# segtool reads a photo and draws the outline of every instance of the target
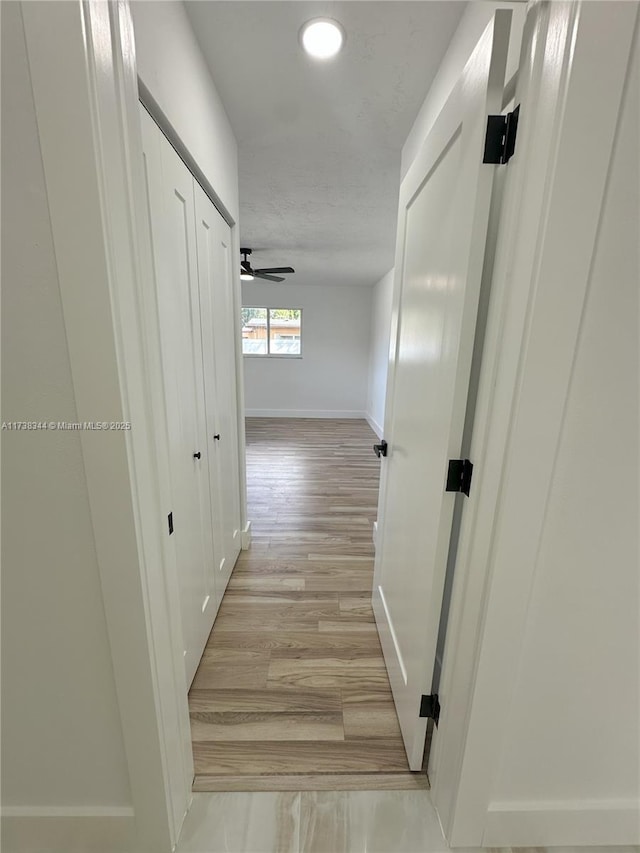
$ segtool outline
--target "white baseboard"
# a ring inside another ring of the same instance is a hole
[[[291,418],[295,418],[360,419],[366,419],[366,414],[362,411],[348,410],[297,410],[269,409],[245,409],[245,417]]]
[[[640,844],[640,801],[620,800],[555,801],[551,802],[495,802],[490,805],[482,845],[492,847],[585,846],[602,845],[611,846]]]
[[[241,550],[248,550],[251,545],[252,536],[251,529],[251,521],[248,521],[242,532],[241,537]]]
[[[101,808],[3,807],[2,812],[1,845],[2,853],[136,853],[135,824],[133,808]]]
[[[379,439],[382,439],[383,433],[383,428],[369,413],[365,414],[365,418],[372,429]]]

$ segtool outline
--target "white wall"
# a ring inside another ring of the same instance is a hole
[[[233,219],[238,222],[238,194],[237,145],[225,111],[182,4],[173,0],[132,0],[131,7],[135,33],[138,75],[207,179]]]
[[[245,404],[247,415],[310,417],[365,417],[367,399],[370,325],[371,319],[371,289],[355,287],[317,287],[253,281],[242,283],[243,302],[245,306],[302,308],[302,358],[270,358],[244,357]]]
[[[391,316],[393,289],[394,271],[393,268],[373,286],[371,297],[371,328],[368,373],[367,418],[378,437],[382,437],[384,421],[389,353]]]
[[[128,807],[131,797],[102,599],[79,433],[51,431],[14,432],[2,431],[2,805],[37,811],[43,807]],[[2,4],[2,203],[4,211],[2,243],[2,421],[77,421],[77,417],[39,143],[19,3]]]
[[[594,810],[603,834],[613,841],[615,827],[608,809],[635,803],[636,841],[640,832],[640,748],[639,545],[638,522],[640,507],[638,492],[639,438],[639,266],[637,239],[639,223],[640,74],[638,41],[613,159],[571,379],[532,588],[518,673],[492,799],[504,803],[585,803]]]
[[[461,72],[471,55],[480,37],[492,18],[496,9],[504,8],[513,10],[511,40],[507,62],[506,77],[507,82],[516,72],[518,65],[521,39],[527,4],[522,0],[511,2],[496,2],[496,0],[483,0],[483,2],[469,2],[467,6],[432,84],[403,147],[401,165],[401,177],[405,176],[427,135],[453,88]]]

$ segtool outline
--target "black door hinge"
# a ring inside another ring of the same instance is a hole
[[[429,718],[433,719],[435,724],[438,724],[440,713],[440,708],[439,699],[437,694],[431,695],[422,695],[421,699],[419,716],[422,718]]]
[[[461,492],[469,497],[473,469],[473,465],[469,459],[454,459],[449,461],[446,489],[449,492]]]
[[[171,511],[168,515],[168,525],[169,535],[173,534],[174,529],[173,520],[173,514]]]
[[[515,148],[520,105],[506,115],[488,115],[483,163],[496,164],[506,164],[513,155]]]

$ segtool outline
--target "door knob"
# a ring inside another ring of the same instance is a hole
[[[213,435],[213,439],[217,440],[219,441],[221,436],[220,435],[219,433]]]
[[[386,441],[382,440],[380,444],[374,444],[373,448],[378,458],[387,456],[387,448],[388,446]]]
[[[201,452],[199,451],[193,453],[193,458],[200,459],[201,457]]]

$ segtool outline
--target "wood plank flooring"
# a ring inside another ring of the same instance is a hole
[[[248,516],[252,521],[252,547],[239,556],[189,695],[197,791],[406,788],[427,787],[426,775],[409,772],[370,603],[373,568],[372,524],[377,512],[379,462],[371,449],[376,437],[364,420],[247,419]]]

